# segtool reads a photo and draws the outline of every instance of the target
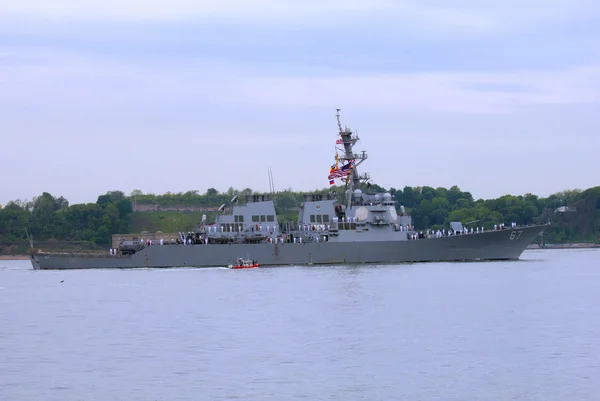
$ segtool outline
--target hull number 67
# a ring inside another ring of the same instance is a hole
[[[522,234],[523,234],[523,231],[512,231],[509,237],[510,240],[514,240],[519,239]]]

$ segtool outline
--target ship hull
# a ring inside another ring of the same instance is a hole
[[[187,267],[226,267],[235,263],[235,259],[248,257],[259,262],[261,266],[275,266],[321,264],[393,263],[456,261],[509,260],[517,260],[526,248],[548,226],[533,226],[485,232],[483,233],[404,241],[342,242],[333,241],[318,243],[293,243],[178,245],[149,246],[131,256],[114,256],[106,255],[98,256],[50,253],[31,254],[30,260],[34,269],[150,268]]]

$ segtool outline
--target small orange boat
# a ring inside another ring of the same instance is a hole
[[[232,269],[237,269],[256,268],[260,266],[260,265],[257,261],[253,260],[238,258],[233,265],[229,265],[228,267]]]

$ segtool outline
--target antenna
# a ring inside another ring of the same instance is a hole
[[[336,115],[339,131],[341,134],[342,132],[342,127],[340,119],[340,113],[341,109],[337,108],[336,111]]]
[[[32,236],[28,233],[27,228],[26,227],[25,230],[30,247],[30,248],[32,251],[34,247],[33,242]]]
[[[270,192],[273,200],[274,205],[276,205],[275,196],[275,190],[273,176],[271,167],[269,167],[268,170],[268,175]]]
[[[273,195],[275,195],[275,190],[273,174],[271,168],[270,169],[270,179]]]
[[[272,193],[273,191],[272,187],[271,176],[271,169],[272,168],[268,167],[268,175],[269,189],[269,193],[273,194]]]

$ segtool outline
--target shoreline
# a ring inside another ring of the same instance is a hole
[[[571,249],[595,249],[600,248],[600,245],[594,244],[588,244],[575,243],[571,244],[548,244],[542,248],[537,244],[532,244],[527,246],[526,250],[548,250]]]
[[[30,256],[26,255],[0,255],[0,260],[28,260]]]

